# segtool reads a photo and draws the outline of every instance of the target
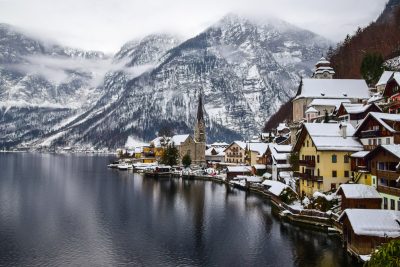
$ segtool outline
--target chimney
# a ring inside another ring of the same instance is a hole
[[[345,140],[347,136],[347,125],[343,123],[341,125],[340,123],[340,127],[339,125],[341,135]]]

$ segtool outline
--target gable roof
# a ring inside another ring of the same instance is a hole
[[[366,105],[359,103],[342,103],[341,105],[341,109],[343,106],[343,108],[347,113],[348,114],[357,114],[362,113],[366,111],[373,106],[375,106],[378,110],[382,110],[380,108],[373,103],[371,104],[364,104]]]
[[[295,149],[299,150],[301,145],[304,141],[307,134],[310,136],[317,150],[322,151],[358,151],[363,150],[363,146],[354,136],[355,128],[350,124],[346,124],[346,138],[343,137],[341,133],[341,127],[345,124],[331,123],[304,123],[299,137],[296,142]]]
[[[374,187],[362,184],[342,184],[337,191],[337,193],[341,191],[344,195],[346,198],[359,199],[380,199],[382,198],[375,188]]]
[[[360,79],[303,79],[301,85],[301,90],[299,87],[298,93],[295,99],[304,98],[334,98],[338,99],[343,98],[348,99],[352,98],[365,99],[369,99],[369,89],[365,81]]]
[[[245,148],[246,150],[246,143],[242,141],[234,141],[230,144],[223,150],[225,151],[229,149],[229,148],[235,144],[239,146],[240,148],[244,150]]]
[[[339,218],[339,221],[343,221],[346,216],[348,218],[355,234],[359,235],[370,236],[387,237],[394,238],[400,236],[400,211],[387,210],[375,209],[346,209]]]
[[[308,106],[308,107],[321,106],[333,106],[337,108],[339,108],[342,103],[350,103],[352,102],[348,99],[324,99],[316,98],[318,99],[313,99],[309,105]]]
[[[256,152],[260,155],[263,155],[266,151],[268,149],[268,145],[267,143],[263,143],[259,142],[260,143],[249,143],[249,149],[252,151]]]
[[[389,131],[392,132],[397,132],[392,127],[385,122],[385,121],[389,121],[400,122],[400,114],[395,114],[376,112],[370,112],[360,124],[357,129],[355,134],[358,134],[361,130],[363,126],[368,120],[368,119],[372,117],[373,118],[377,121],[385,128]]]
[[[383,85],[387,84],[388,81],[392,76],[394,72],[392,71],[384,71],[381,76],[379,80],[376,85],[376,86]]]
[[[185,134],[183,135],[175,135],[171,138],[171,142],[173,142],[175,146],[181,145],[181,143],[185,142],[190,136],[189,134]]]

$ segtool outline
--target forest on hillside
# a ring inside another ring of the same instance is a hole
[[[373,22],[364,28],[358,28],[356,32],[352,35],[348,34],[343,42],[338,43],[335,48],[330,48],[327,53],[327,58],[331,61],[331,65],[334,69],[336,73],[334,78],[339,79],[358,79],[363,78],[361,74],[361,67],[363,59],[368,55],[374,54],[381,55],[385,60],[400,56],[400,0],[390,0],[377,20]],[[292,107],[291,100],[281,106],[279,110],[266,122],[263,131],[266,132],[270,131],[277,127],[280,122],[288,121],[292,121]]]

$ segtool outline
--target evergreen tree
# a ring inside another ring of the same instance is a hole
[[[176,148],[174,144],[170,144],[168,145],[167,145],[161,158],[160,161],[161,164],[169,165],[170,166],[177,165],[179,157],[179,152],[177,148]]]
[[[366,81],[368,85],[375,85],[384,71],[383,66],[384,60],[381,54],[375,53],[367,53],[364,57],[361,64],[361,68],[360,70],[363,77]]]
[[[372,254],[370,261],[366,262],[363,266],[370,267],[374,267],[387,266],[389,267],[400,266],[400,240],[393,240],[388,243],[381,246],[377,251]]]
[[[192,162],[191,158],[189,154],[185,154],[187,155],[184,155],[182,159],[182,163],[184,166],[186,168],[190,166]]]

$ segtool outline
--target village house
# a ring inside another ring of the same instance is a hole
[[[388,81],[389,81],[390,77],[391,79],[394,73],[393,71],[384,71],[381,76],[379,80],[376,85],[377,93],[383,94],[384,91]]]
[[[209,147],[205,152],[205,158],[207,163],[224,163],[225,161],[225,151],[224,153],[225,148],[221,147]]]
[[[268,144],[267,143],[257,142],[249,142],[248,144],[247,142],[246,152],[246,156],[245,160],[246,164],[252,166],[256,164],[260,164],[262,161],[262,156],[268,148]]]
[[[350,173],[351,169],[350,160],[350,155],[355,152],[359,151],[363,149],[361,143],[353,136],[355,131],[351,124],[323,123],[304,123],[300,132],[299,136],[293,149],[293,152],[297,153],[299,160],[299,193],[303,196],[311,197],[316,192],[326,192],[332,190],[336,190],[340,185],[351,181]]]
[[[225,162],[228,163],[244,164],[245,163],[246,151],[246,143],[241,141],[234,141],[224,150],[225,154]]]
[[[339,222],[341,222],[343,226],[343,239],[347,249],[350,253],[357,256],[364,255],[369,255],[381,245],[388,242],[392,239],[398,239],[400,236],[400,212],[396,211],[373,209],[346,209],[339,218]]]
[[[368,165],[368,161],[367,161],[366,157],[369,152],[370,151],[366,151],[362,150],[355,153],[351,154],[350,159],[351,157],[351,173],[352,181],[355,183],[363,184],[368,185],[372,185],[372,182],[370,172]]]
[[[382,112],[382,111],[376,104],[372,103],[373,104],[359,103],[342,103],[338,109],[336,113],[337,120],[341,122],[346,122],[350,123],[356,128],[361,121],[371,112]]]
[[[227,179],[228,181],[233,179],[233,178],[237,176],[242,175],[250,176],[252,173],[252,168],[248,166],[227,166]]]
[[[379,146],[369,153],[366,158],[369,162],[369,166],[372,178],[372,183],[376,188],[383,198],[382,209],[400,210],[400,171],[399,167],[400,157],[400,145],[391,145],[383,145]]]
[[[355,209],[353,208],[362,209],[381,209],[382,198],[375,188],[375,187],[370,186],[362,184],[342,184],[336,193],[337,195],[341,196],[341,210],[343,211],[347,209]]]
[[[386,108],[387,108],[389,113],[393,113],[396,114],[400,113],[400,72],[394,72],[389,80],[388,80],[383,93],[383,97],[387,99]]]
[[[266,164],[267,168],[267,172],[271,174],[272,180],[278,180],[279,174],[280,172],[284,172],[291,171],[291,166],[289,160],[292,147],[291,145],[287,145],[269,144],[268,148],[261,158],[263,164]]]
[[[355,132],[355,136],[359,138],[360,141],[363,145],[365,150],[369,151],[375,148],[379,145],[384,144],[396,144],[400,143],[400,114],[390,114],[386,113],[370,112],[366,117],[361,123]]]

